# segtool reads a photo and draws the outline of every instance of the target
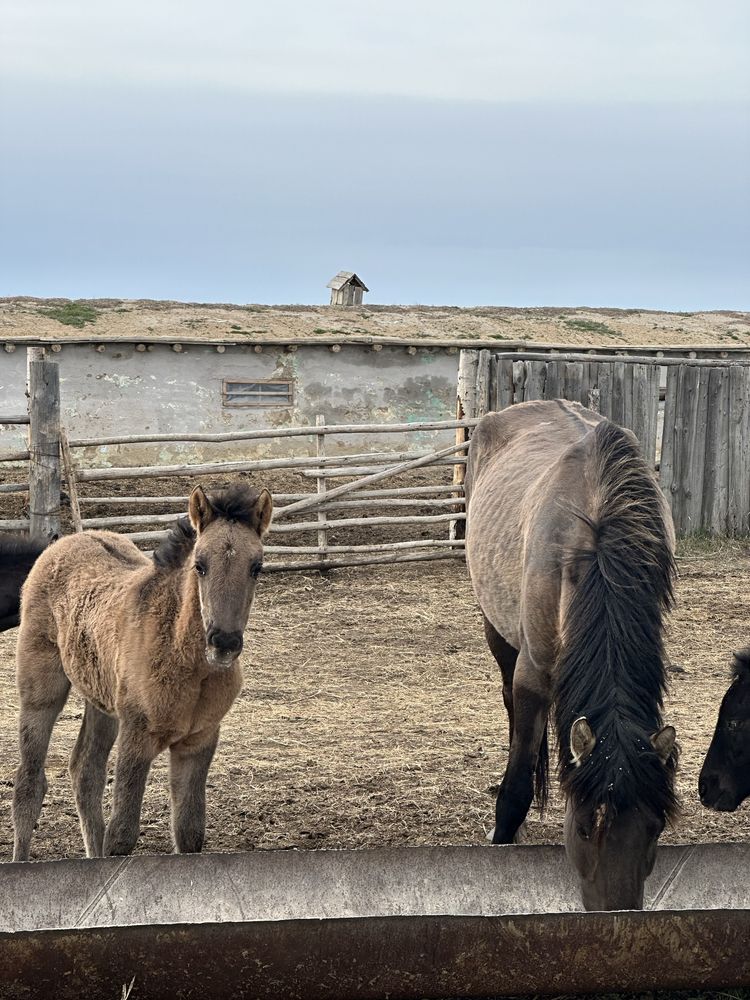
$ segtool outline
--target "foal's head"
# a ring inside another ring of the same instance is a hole
[[[717,811],[734,811],[750,794],[750,647],[734,655],[733,680],[722,701],[714,734],[699,777],[699,793],[702,804]]]
[[[259,491],[244,483],[238,483],[207,496],[199,485],[192,491],[189,501],[189,518],[197,536],[193,552],[193,572],[197,575],[201,614],[206,636],[206,654],[210,663],[223,667],[231,665],[242,650],[243,636],[254,596],[257,578],[263,566],[263,540],[270,526],[273,509],[271,494],[265,489]]]
[[[570,734],[570,762],[562,777],[567,796],[565,823],[566,853],[579,874],[584,905],[587,910],[638,909],[643,905],[644,882],[654,867],[658,838],[677,807],[674,798],[674,769],[676,762],[675,730],[669,725],[650,735],[631,731],[617,738],[611,730],[598,739],[583,716],[574,722]]]

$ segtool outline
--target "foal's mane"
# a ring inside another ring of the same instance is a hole
[[[661,711],[666,682],[663,643],[663,614],[672,606],[675,564],[658,484],[631,436],[607,420],[595,427],[594,457],[597,495],[593,517],[576,512],[589,525],[594,537],[594,548],[571,552],[569,559],[580,567],[580,577],[566,613],[557,670],[555,719],[558,739],[560,780],[567,795],[582,806],[604,805],[608,816],[641,803],[663,818],[672,818],[677,809],[673,777],[678,752],[673,751],[665,769],[648,738],[661,727]],[[593,751],[577,767],[571,756],[569,737],[573,721],[584,715],[597,739]]]
[[[240,523],[252,528],[256,528],[256,516],[254,508],[260,494],[259,490],[247,483],[240,481],[218,491],[208,494],[206,498],[215,517],[226,521]],[[179,518],[169,530],[167,537],[154,552],[154,561],[159,570],[170,571],[182,567],[192,552],[197,535],[188,518],[183,516]]]

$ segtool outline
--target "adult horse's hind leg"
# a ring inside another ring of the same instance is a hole
[[[507,712],[509,725],[509,740],[512,745],[514,723],[513,708],[513,679],[518,655],[518,651],[506,641],[483,614],[484,631],[488,645],[501,670],[503,700]]]
[[[534,796],[534,778],[543,745],[546,749],[546,728],[551,699],[551,686],[549,680],[534,662],[524,645],[519,655],[513,681],[513,705],[514,717],[513,734],[507,767],[500,788],[496,804],[496,822],[492,843],[511,843],[527,815]]]
[[[71,757],[69,766],[87,857],[102,857],[105,824],[102,809],[102,799],[106,780],[107,762],[118,731],[118,720],[106,714],[88,702],[85,706],[83,722]]]
[[[172,746],[170,753],[170,779],[172,803],[172,831],[176,850],[180,853],[199,853],[202,849],[205,832],[206,782],[209,768],[218,742],[219,728],[212,731],[198,734]]]
[[[70,688],[70,682],[63,670],[57,647],[43,640],[30,640],[22,633],[19,639],[17,654],[17,679],[21,706],[19,716],[19,747],[20,759],[15,778],[12,809],[14,832],[14,861],[28,861],[32,834],[40,814],[47,786],[44,767],[53,726],[66,702]]]

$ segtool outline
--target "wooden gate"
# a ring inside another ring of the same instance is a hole
[[[670,505],[677,534],[684,535],[700,533],[738,535],[750,531],[750,365],[718,359],[598,357],[572,354],[561,356],[531,353],[504,354],[487,351],[462,351],[458,388],[460,417],[471,417],[529,400],[563,398],[581,403],[636,433],[645,456],[659,471],[661,487]]]

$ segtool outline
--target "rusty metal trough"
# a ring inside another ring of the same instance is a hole
[[[132,999],[283,997],[316,998],[479,997],[519,994],[750,986],[750,844],[661,847],[643,912],[581,913],[577,887],[562,848],[538,846],[263,852],[227,855],[155,856],[0,865],[0,996],[5,1000],[32,997],[116,999],[135,976]]]

